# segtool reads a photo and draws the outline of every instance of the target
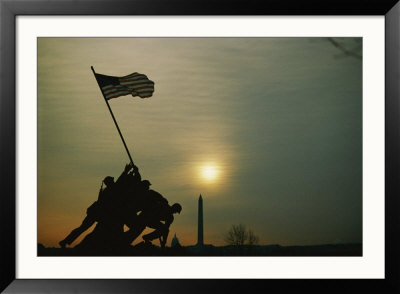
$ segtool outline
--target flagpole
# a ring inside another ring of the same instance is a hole
[[[129,151],[122,134],[115,118],[111,108],[100,85],[98,80],[94,69],[92,65],[91,68],[95,77],[102,94],[106,104],[109,110],[116,127],[120,136],[127,153],[131,163],[133,167],[134,165],[134,164],[131,156]]]

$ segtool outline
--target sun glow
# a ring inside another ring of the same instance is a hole
[[[205,180],[210,181],[214,180],[216,179],[218,175],[218,171],[216,166],[214,165],[206,165],[202,167],[202,175]]]

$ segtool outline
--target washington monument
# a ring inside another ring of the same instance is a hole
[[[197,245],[201,246],[204,245],[203,238],[203,202],[201,194],[200,194],[198,202],[198,240]]]

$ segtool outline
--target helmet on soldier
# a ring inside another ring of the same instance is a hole
[[[178,203],[176,203],[171,206],[173,213],[178,213],[179,213],[179,215],[182,210],[182,206]]]
[[[112,185],[113,183],[114,185],[114,178],[110,176],[108,176],[104,178],[103,182],[108,186]]]
[[[148,180],[144,180],[140,183],[142,183],[142,185],[149,187],[151,184]]]

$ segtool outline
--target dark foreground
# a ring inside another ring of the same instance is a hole
[[[75,248],[47,248],[40,244],[38,246],[38,256],[362,256],[362,244],[343,244],[327,245],[305,246],[291,246],[269,245],[245,246],[215,246],[211,245],[197,246],[180,246],[161,248],[157,246],[145,246],[141,244],[120,250],[117,252],[107,251],[79,250]]]

